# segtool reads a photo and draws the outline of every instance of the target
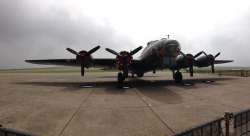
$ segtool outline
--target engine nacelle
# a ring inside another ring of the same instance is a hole
[[[132,65],[133,58],[130,54],[129,56],[129,52],[123,51],[122,51],[118,54],[120,54],[120,56],[116,56],[116,61],[117,67],[119,70],[123,70],[122,69],[130,67],[131,63]]]
[[[81,55],[77,55],[76,58],[77,62],[86,68],[88,68],[92,65],[93,59],[93,58],[88,52],[83,50],[84,51],[80,51],[79,54]]]
[[[194,58],[192,54],[186,54],[186,57],[181,54],[177,56],[176,61],[176,67],[175,65],[176,69],[187,68],[191,66],[189,65],[193,65],[194,61]]]
[[[214,61],[215,60],[213,56],[212,55],[204,56],[206,55],[202,56],[196,59],[195,62],[198,67],[206,67],[212,65],[212,64]]]

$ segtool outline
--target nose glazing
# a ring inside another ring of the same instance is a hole
[[[168,40],[164,43],[163,47],[165,51],[166,51],[165,56],[170,57],[177,57],[179,54],[180,50],[180,46],[178,42],[174,40]]]

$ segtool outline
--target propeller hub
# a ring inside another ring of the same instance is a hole
[[[87,51],[81,51],[80,50],[79,55],[76,56],[76,59],[78,63],[81,63],[79,64],[86,66],[84,67],[89,67],[90,66],[91,58],[90,53],[89,55]]]
[[[132,63],[133,58],[130,54],[129,56],[129,52],[123,51],[119,53],[121,54],[120,55],[116,57],[116,63],[118,67],[119,70],[120,68],[120,70],[124,68],[125,67],[129,67]]]
[[[186,54],[185,64],[188,66],[189,66],[194,63],[194,58],[192,54]]]
[[[208,60],[209,64],[212,64],[215,60],[214,56],[210,54],[209,56],[208,54]]]

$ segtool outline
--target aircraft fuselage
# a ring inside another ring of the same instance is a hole
[[[160,68],[170,68],[172,64],[173,65],[174,65],[176,57],[179,55],[181,48],[181,47],[178,41],[164,38],[163,39],[154,41],[148,42],[147,47],[144,49],[139,58],[139,63],[132,69],[133,73],[143,72],[143,73],[154,70]]]

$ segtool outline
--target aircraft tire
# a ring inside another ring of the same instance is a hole
[[[124,77],[122,73],[120,72],[119,72],[117,77],[118,85],[123,85]]]
[[[177,83],[181,83],[183,79],[182,73],[180,72],[176,72],[174,76],[175,82]]]
[[[140,72],[141,73],[137,73],[137,77],[143,77],[144,75],[144,73]]]

